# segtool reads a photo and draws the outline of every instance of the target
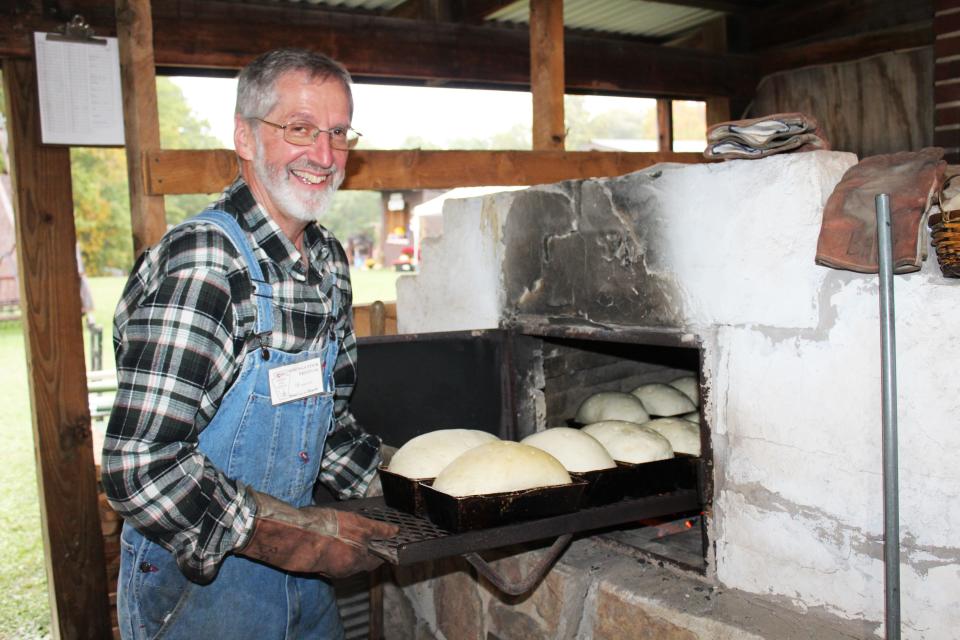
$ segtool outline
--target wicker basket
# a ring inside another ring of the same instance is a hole
[[[929,220],[932,243],[935,249],[942,273],[946,277],[960,278],[960,180],[956,180],[957,187],[951,188],[951,184],[960,174],[949,177],[944,183],[938,195],[939,211],[932,214]]]

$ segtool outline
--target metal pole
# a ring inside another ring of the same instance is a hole
[[[880,306],[882,357],[882,419],[884,523],[885,601],[885,620],[886,638],[896,640],[900,639],[900,590],[898,460],[894,299],[890,207],[889,194],[878,194],[875,200],[877,220],[879,259]]]

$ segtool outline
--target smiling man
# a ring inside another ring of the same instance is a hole
[[[342,638],[343,632],[331,586],[323,577],[339,577],[373,568],[380,562],[366,552],[367,540],[395,535],[396,527],[312,504],[312,490],[318,481],[341,499],[363,496],[380,461],[379,440],[356,427],[347,408],[356,376],[349,273],[345,253],[336,239],[320,223],[343,176],[348,154],[358,135],[351,129],[352,101],[349,74],[329,57],[305,50],[283,49],[262,55],[240,73],[235,121],[235,142],[241,174],[209,209],[170,231],[137,261],[115,314],[114,338],[119,386],[105,441],[102,464],[104,489],[112,505],[124,518],[118,600],[119,627],[124,638]]]

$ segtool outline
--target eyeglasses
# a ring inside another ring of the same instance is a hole
[[[293,122],[282,125],[259,118],[253,118],[263,123],[282,130],[284,140],[291,144],[301,146],[309,146],[313,144],[322,132],[328,134],[331,147],[341,150],[348,150],[354,147],[362,134],[349,127],[340,126],[329,129],[323,129],[307,122]]]

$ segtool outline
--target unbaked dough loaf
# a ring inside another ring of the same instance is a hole
[[[697,378],[692,376],[682,376],[670,382],[669,385],[677,389],[690,399],[695,407],[699,407],[699,384]]]
[[[417,479],[433,478],[457,456],[477,446],[500,440],[496,436],[484,431],[469,429],[454,428],[437,430],[414,437],[402,446],[392,457],[388,467],[389,471],[408,478]]]
[[[614,468],[617,464],[600,442],[582,430],[565,427],[555,427],[531,435],[521,440],[522,444],[533,446],[545,451],[558,459],[569,472],[583,472]]]
[[[682,418],[695,424],[700,425],[700,414],[697,410],[683,415]]]
[[[525,490],[540,487],[569,484],[572,478],[557,459],[544,451],[535,447],[511,441],[497,441],[478,446],[458,456],[438,474],[432,485],[435,490],[457,497],[481,495]]]
[[[648,414],[652,416],[674,416],[690,412],[696,408],[692,401],[680,390],[668,384],[656,383],[640,385],[630,393],[640,400]]]
[[[580,405],[575,418],[576,422],[584,425],[607,420],[620,420],[639,424],[648,421],[650,417],[639,399],[628,393],[610,391],[597,393],[589,397]]]
[[[583,427],[584,431],[598,440],[616,461],[631,463],[643,463],[672,458],[674,453],[668,439],[655,431],[630,422],[612,420],[594,423]]]
[[[681,418],[658,418],[642,425],[661,434],[669,440],[674,452],[700,456],[700,436],[699,427],[691,422]]]

